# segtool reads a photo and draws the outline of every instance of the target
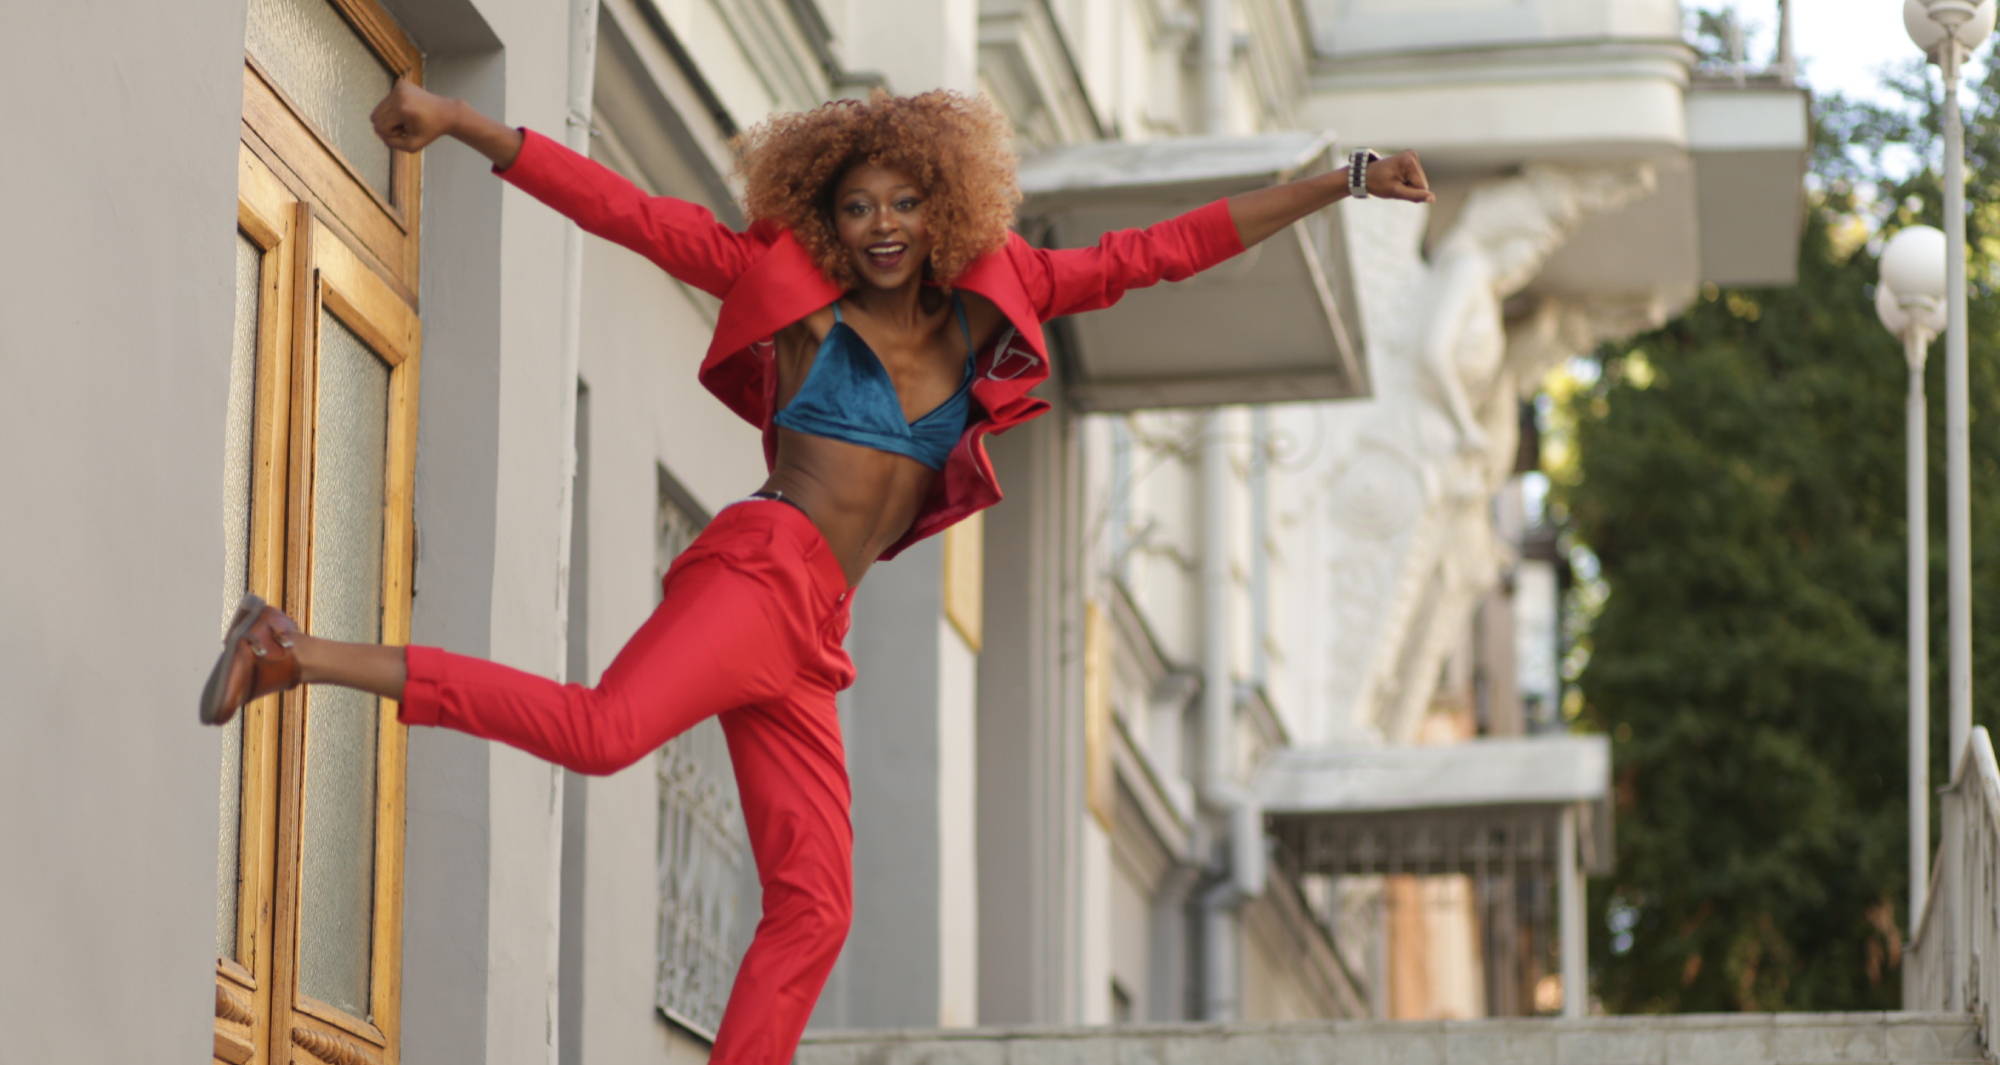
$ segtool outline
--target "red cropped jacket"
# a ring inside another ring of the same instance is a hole
[[[823,275],[790,230],[766,221],[739,233],[720,223],[707,208],[674,198],[648,196],[619,174],[532,131],[525,131],[520,155],[500,176],[593,233],[642,254],[672,276],[722,299],[714,335],[699,372],[700,381],[730,409],[763,431],[767,466],[776,459],[774,333],[835,301],[843,292]],[[1002,247],[975,259],[953,284],[994,302],[1009,324],[978,352],[971,393],[977,409],[909,530],[880,556],[884,559],[1000,500],[1001,492],[981,438],[1027,421],[1047,410],[1048,402],[1027,394],[1050,374],[1041,323],[1063,315],[1108,307],[1130,289],[1188,277],[1244,250],[1224,200],[1148,227],[1106,233],[1095,247],[1057,250],[1034,248],[1013,232]]]

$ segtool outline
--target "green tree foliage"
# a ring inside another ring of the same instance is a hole
[[[1574,466],[1556,474],[1555,500],[1585,563],[1599,573],[1603,605],[1587,626],[1577,712],[1582,727],[1612,735],[1617,809],[1616,871],[1592,888],[1596,992],[1612,1012],[1897,1008],[1907,923],[1904,362],[1872,310],[1877,232],[1942,218],[1939,175],[1894,176],[1888,168],[1940,157],[1936,118],[1915,67],[1900,79],[1911,104],[1903,109],[1822,101],[1797,285],[1780,289],[1706,289],[1684,316],[1661,330],[1598,352],[1596,377],[1564,398],[1559,415],[1573,432]],[[2000,77],[1987,75],[1968,114],[1975,289],[1972,306],[1976,701],[1989,728],[2000,718],[2000,300],[1992,285],[2000,212],[2000,122]],[[1934,787],[1944,781],[1946,643],[1943,343],[1936,344],[1929,363]]]

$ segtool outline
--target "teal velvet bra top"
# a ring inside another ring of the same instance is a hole
[[[874,352],[853,328],[843,322],[838,300],[833,305],[835,321],[819,347],[807,377],[789,403],[772,420],[781,427],[910,457],[937,471],[942,469],[969,421],[975,352],[963,303],[954,294],[953,305],[968,347],[964,375],[953,395],[914,422],[906,422],[892,379]]]

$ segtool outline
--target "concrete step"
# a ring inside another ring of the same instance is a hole
[[[867,1031],[815,1034],[800,1049],[795,1065],[1829,1065],[1854,1061],[1887,1065],[1994,1065],[1981,1050],[1973,1018],[1960,1014],[1885,1012],[1878,1013],[1730,1014],[1437,1022],[1342,1021],[1223,1025],[1177,1025],[1052,1029],[972,1029],[933,1031]]]

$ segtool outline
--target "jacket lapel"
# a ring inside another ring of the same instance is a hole
[[[706,362],[710,364],[750,346],[840,297],[840,290],[821,273],[805,249],[789,231],[782,231],[764,253],[739,276],[722,304]]]
[[[993,419],[995,429],[1004,429],[1046,410],[1047,402],[1026,397],[1028,392],[1050,375],[1042,324],[1011,257],[1016,244],[1027,247],[1019,234],[1009,232],[1007,246],[977,258],[958,279],[956,286],[984,297],[997,306],[1009,325],[982,350],[975,368],[974,396]]]
[[[759,426],[768,423],[776,388],[769,339],[778,331],[836,300],[842,291],[821,273],[807,252],[789,231],[780,231],[764,253],[740,275],[724,299],[700,374],[701,381],[738,415]],[[972,392],[999,430],[1033,416],[1048,406],[1044,401],[1028,398],[1026,393],[1049,376],[1042,325],[1009,254],[1023,238],[1010,232],[1008,246],[975,259],[956,284],[995,303],[1009,324],[979,352]]]

